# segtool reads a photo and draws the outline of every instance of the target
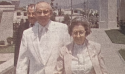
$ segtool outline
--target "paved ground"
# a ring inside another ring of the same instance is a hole
[[[102,54],[104,57],[105,62],[109,73],[112,74],[125,74],[125,62],[121,57],[118,52],[118,50],[122,49],[120,48],[125,48],[125,45],[121,44],[116,44],[112,43],[108,36],[107,35],[104,31],[106,30],[102,29],[104,30],[100,29],[92,29],[92,33],[88,36],[88,40],[89,39],[93,41],[95,41],[101,44],[102,48]]]
[[[102,54],[104,57],[105,62],[109,73],[112,74],[125,74],[125,62],[121,57],[118,52],[118,50],[122,49],[120,48],[125,48],[125,45],[121,44],[116,44],[112,43],[104,31],[106,30],[103,29],[92,29],[92,33],[88,36],[88,40],[89,39],[93,41],[95,41],[101,44],[102,46]],[[9,74],[8,73],[5,73],[5,74]],[[10,74],[11,74],[13,73],[9,73]]]

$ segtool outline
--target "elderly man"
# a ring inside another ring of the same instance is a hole
[[[31,4],[29,5],[28,6],[27,11],[28,21],[27,19],[26,23],[20,23],[20,25],[18,29],[17,34],[15,46],[15,50],[14,61],[14,66],[18,65],[17,64],[17,62],[19,51],[21,41],[23,32],[24,30],[29,28],[33,26],[33,25],[36,21],[35,14],[35,4]]]
[[[50,16],[51,17],[53,12],[52,9],[52,8],[49,3],[45,2],[38,2],[35,7],[35,10],[37,21],[33,27],[28,29],[23,32],[23,35],[21,43],[19,56],[16,70],[16,74],[27,74],[27,71],[30,74],[54,74],[54,69],[57,62],[58,52],[59,52],[59,48],[65,45],[70,42],[70,37],[68,33],[68,29],[66,24],[64,24],[56,22],[50,20]]]

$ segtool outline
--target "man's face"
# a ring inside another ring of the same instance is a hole
[[[46,3],[41,3],[37,5],[36,8],[36,17],[38,22],[43,26],[47,25],[49,21],[52,14],[51,10],[48,4]]]
[[[27,11],[28,19],[29,23],[34,24],[36,22],[35,9],[34,7],[28,7]]]

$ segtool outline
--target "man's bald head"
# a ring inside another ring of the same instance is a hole
[[[50,4],[47,2],[42,1],[38,2],[35,6],[35,11],[36,9],[41,7],[42,8],[46,8],[50,10],[52,13],[52,8]]]

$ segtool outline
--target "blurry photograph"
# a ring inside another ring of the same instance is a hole
[[[125,0],[0,0],[0,74],[125,74]]]

